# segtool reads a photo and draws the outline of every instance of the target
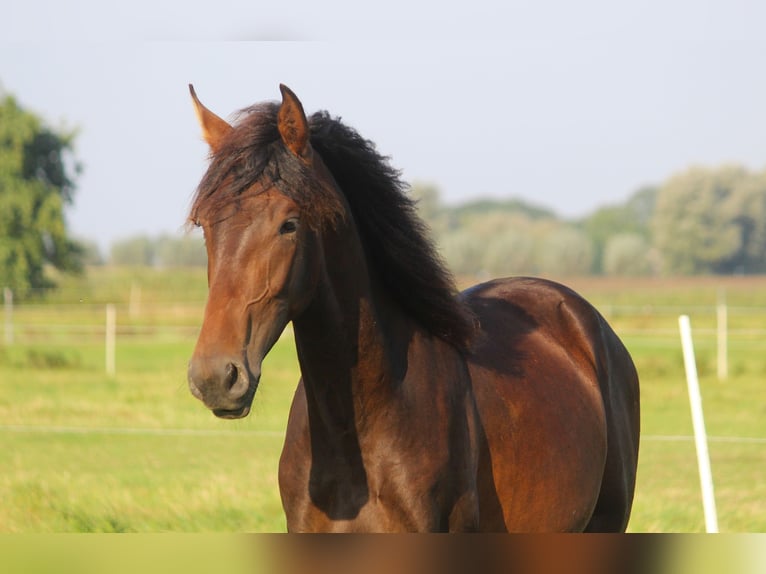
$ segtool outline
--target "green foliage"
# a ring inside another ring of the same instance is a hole
[[[433,184],[416,183],[412,186],[410,196],[417,202],[418,210],[421,216],[427,221],[433,222],[436,218],[440,216],[442,211],[442,206],[440,202],[439,193],[438,189]]]
[[[486,245],[482,255],[484,271],[494,277],[533,273],[536,266],[537,229],[533,223],[519,215],[514,221],[507,217],[508,225],[503,229],[498,229],[491,242],[490,240]]]
[[[551,219],[555,219],[556,215],[552,210],[542,207],[530,204],[522,200],[514,198],[500,200],[494,199],[481,199],[467,202],[459,206],[455,207],[452,211],[458,217],[462,217],[478,215],[484,215],[490,213],[498,213],[521,214],[530,220]]]
[[[651,252],[647,239],[638,233],[617,233],[607,238],[603,256],[603,271],[606,275],[629,276],[638,276],[650,274],[652,268],[649,256]]]
[[[648,246],[650,233],[649,224],[653,214],[656,200],[657,188],[649,186],[640,189],[629,198],[625,203],[603,207],[597,210],[582,221],[580,226],[593,243],[593,270],[597,273],[612,274],[605,261],[607,247],[613,237],[627,233],[645,239]],[[649,272],[651,266],[647,259],[634,267],[632,274],[642,274]],[[648,250],[641,254],[634,254],[644,260]],[[638,273],[639,269],[644,269]]]
[[[441,250],[443,256],[451,268],[456,272],[469,275],[477,275],[481,274],[483,270],[482,259],[482,253],[484,246],[480,236],[467,229],[459,229],[443,235],[439,243]]]
[[[718,168],[693,168],[672,177],[659,186],[646,186],[638,190],[623,203],[602,207],[580,221],[570,222],[557,217],[553,212],[515,200],[479,200],[456,206],[440,205],[437,189],[432,186],[415,185],[415,195],[421,198],[421,213],[434,231],[436,242],[452,270],[459,275],[487,276],[539,274],[557,277],[597,274],[624,276],[726,274],[766,274],[766,171],[753,173],[740,166],[725,166]]]
[[[415,197],[419,199],[420,213],[434,231],[436,242],[450,268],[457,274],[480,276],[504,276],[526,274],[542,274],[563,276],[589,274],[592,265],[593,251],[590,238],[574,227],[559,220],[552,211],[514,199],[503,200],[483,199],[455,206],[440,205],[437,188],[420,184],[413,187]]]
[[[155,246],[153,241],[147,236],[138,236],[118,241],[111,245],[110,262],[115,265],[134,266],[153,266],[155,258]]]
[[[67,233],[64,217],[64,207],[72,201],[75,186],[73,177],[81,170],[71,157],[75,133],[57,132],[48,127],[35,115],[22,109],[12,96],[0,96],[0,194],[0,285],[9,287],[22,299],[36,289],[51,287],[54,283],[45,269],[50,266],[62,271],[76,272],[81,270],[82,249]]]
[[[766,173],[751,173],[739,166],[726,166],[719,168],[693,168],[670,179],[659,190],[652,226],[654,243],[662,254],[665,274],[730,273],[761,273],[766,271]]]
[[[542,249],[538,257],[541,274],[556,276],[568,276],[586,275],[590,272],[593,259],[593,250],[591,241],[584,233],[572,227],[562,226],[554,230],[546,236],[542,244]]]
[[[162,235],[156,242],[156,254],[158,266],[167,267],[183,267],[206,266],[207,262],[207,255],[203,238],[189,235],[177,237]]]

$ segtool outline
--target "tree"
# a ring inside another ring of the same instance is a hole
[[[52,287],[54,283],[46,272],[48,266],[67,272],[79,272],[82,268],[82,247],[68,235],[64,214],[64,208],[72,202],[75,186],[74,178],[82,170],[73,157],[74,132],[55,131],[47,126],[38,116],[23,109],[12,96],[0,94],[0,286],[9,286],[19,298],[27,297],[33,290]]]
[[[488,275],[493,277],[526,274],[532,274],[535,269],[535,257],[536,239],[531,232],[532,224],[522,217],[517,217],[517,224],[509,227],[493,236],[491,240],[486,244],[483,259],[485,269]]]
[[[588,275],[591,271],[593,260],[593,247],[591,241],[584,232],[573,227],[563,226],[558,226],[544,237],[541,246],[541,250],[538,256],[538,263],[540,272],[546,275],[557,277],[579,276]]]
[[[441,203],[440,194],[438,188],[433,184],[421,182],[416,182],[411,186],[410,193],[411,198],[416,201],[419,215],[425,221],[430,225],[439,216],[443,209]]]
[[[510,214],[520,214],[529,220],[553,220],[557,219],[556,214],[551,210],[547,208],[532,204],[523,200],[515,198],[503,199],[493,199],[485,198],[470,201],[455,207],[451,211],[458,217],[463,218],[473,216],[483,216],[489,214],[503,213]]]
[[[735,220],[739,228],[741,236],[741,250],[728,262],[729,272],[744,273],[766,273],[766,172],[756,173],[752,174],[738,185],[731,209],[735,212]]]
[[[111,245],[110,254],[110,263],[114,265],[141,266],[153,266],[156,262],[156,248],[155,241],[148,237],[142,235],[117,241]]]
[[[189,235],[184,235],[179,237],[175,237],[167,235],[162,235],[155,241],[156,261],[157,265],[163,267],[184,267],[199,266],[203,267],[207,265],[207,255],[203,238]]]
[[[485,245],[480,236],[468,229],[462,228],[444,234],[439,241],[440,251],[453,273],[465,275],[478,275],[484,273],[483,256]]]
[[[756,224],[744,210],[752,198],[747,198],[744,190],[752,176],[744,168],[737,166],[728,166],[717,169],[703,168],[693,168],[670,179],[659,189],[652,224],[654,244],[661,253],[666,273],[694,274],[703,273],[728,273],[739,270],[745,262],[751,233],[748,229]]]
[[[610,236],[606,243],[603,256],[603,271],[605,275],[633,276],[648,275],[652,270],[651,251],[645,238],[637,233],[622,233]]]
[[[593,271],[597,273],[610,273],[606,268],[606,250],[612,237],[621,234],[630,233],[642,238],[648,243],[650,235],[650,224],[656,200],[657,188],[649,186],[640,189],[636,192],[624,203],[600,208],[583,220],[580,225],[592,242],[594,250]]]

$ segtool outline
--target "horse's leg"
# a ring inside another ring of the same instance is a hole
[[[622,461],[616,455],[608,454],[600,493],[592,516],[585,528],[585,532],[624,532],[627,526],[632,504],[633,489],[622,468]]]

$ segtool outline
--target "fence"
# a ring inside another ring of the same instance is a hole
[[[93,304],[82,302],[63,304],[29,303],[15,304],[10,289],[4,289],[4,346],[41,344],[47,347],[103,344],[105,349],[105,370],[113,374],[116,370],[114,349],[122,342],[188,342],[196,340],[202,320],[205,301],[185,301],[173,303],[141,303],[140,291],[133,287],[127,302],[119,304]],[[729,352],[732,344],[754,350],[766,350],[766,307],[713,305],[666,306],[644,305],[638,306],[594,302],[623,339],[639,342],[643,346],[680,348],[676,319],[683,313],[694,318],[695,334],[701,348],[715,348],[717,376],[723,381],[729,375]]]
[[[6,289],[4,295],[4,315],[3,342],[5,347],[34,347],[43,346],[48,349],[59,347],[90,347],[104,345],[104,367],[107,374],[114,375],[117,369],[117,346],[127,343],[170,343],[193,342],[198,334],[205,302],[195,302],[143,304],[138,310],[134,301],[127,304],[95,304],[83,303],[61,304],[15,304],[10,290]]]
[[[103,367],[108,375],[115,375],[118,369],[118,353],[120,346],[161,345],[188,345],[190,351],[196,340],[202,323],[205,301],[192,302],[186,301],[173,303],[159,302],[136,305],[136,300],[131,296],[129,302],[121,304],[100,304],[80,303],[62,304],[32,303],[15,304],[7,289],[4,304],[4,335],[0,349],[17,348],[31,349],[84,348],[103,347]],[[292,332],[289,324],[284,333],[289,336]]]
[[[5,315],[4,341],[6,345],[15,343],[22,344],[44,343],[49,344],[71,344],[74,336],[77,340],[90,343],[97,339],[103,339],[107,328],[107,316],[110,312],[113,317],[113,330],[118,337],[140,338],[182,338],[195,335],[202,320],[202,304],[179,303],[167,305],[159,304],[146,307],[140,315],[129,315],[127,306],[110,304],[104,305],[75,304],[69,305],[24,305],[6,306]]]

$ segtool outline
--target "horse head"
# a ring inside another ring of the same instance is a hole
[[[220,418],[239,418],[247,415],[260,380],[262,361],[289,322],[306,307],[317,284],[322,254],[317,249],[317,229],[301,202],[282,191],[291,171],[309,176],[315,172],[315,160],[309,140],[309,128],[301,103],[287,87],[281,86],[283,98],[276,115],[277,140],[264,147],[266,151],[247,147],[252,135],[244,132],[254,129],[251,124],[231,125],[203,106],[190,85],[191,93],[204,138],[211,150],[211,164],[193,205],[190,220],[203,229],[208,257],[208,279],[209,291],[202,328],[188,368],[188,382],[191,392]],[[257,161],[255,155],[260,153],[264,157]]]

